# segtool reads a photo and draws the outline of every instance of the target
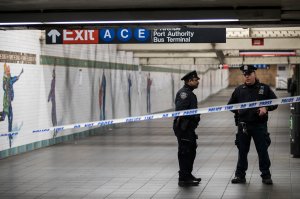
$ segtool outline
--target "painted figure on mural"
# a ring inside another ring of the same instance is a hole
[[[172,72],[171,77],[171,83],[172,91],[171,89],[172,95],[171,94],[172,97],[171,102],[172,102],[171,106],[174,107],[175,103],[174,104],[175,94],[175,89],[174,76]]]
[[[151,113],[151,89],[152,81],[150,77],[150,73],[148,73],[147,78],[147,113]]]
[[[106,79],[104,71],[103,71],[101,84],[100,82],[100,78],[99,81],[99,100],[100,116],[100,120],[105,120],[105,107],[106,91]]]
[[[3,110],[4,111],[0,112],[0,121],[4,121],[7,115],[8,117],[8,132],[12,132],[13,116],[12,102],[14,99],[14,91],[13,87],[14,83],[18,80],[23,72],[23,68],[18,76],[11,76],[10,69],[9,64],[8,66],[5,62],[4,66],[3,85],[4,94],[3,99]],[[9,136],[10,142],[12,138],[12,137],[11,133]]]
[[[51,87],[48,97],[48,101],[49,103],[51,99],[52,107],[51,112],[52,124],[53,126],[57,126],[56,108],[56,101],[55,94],[56,76],[55,67],[52,72],[52,76]],[[53,137],[56,137],[57,132],[55,130]]]
[[[128,79],[128,99],[129,107],[128,105],[129,116],[131,116],[131,91],[132,83],[131,76],[129,73],[128,77],[127,81]]]

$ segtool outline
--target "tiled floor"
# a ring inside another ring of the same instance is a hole
[[[46,148],[0,160],[0,199],[13,198],[27,199],[38,198],[86,199],[115,198],[129,198],[133,199],[154,198],[160,199],[179,198],[221,198],[225,199],[246,198],[300,198],[300,159],[291,158],[290,152],[288,119],[289,121],[289,105],[284,105],[272,113],[269,124],[272,141],[269,151],[272,164],[271,168],[275,185],[268,186],[261,183],[257,156],[253,141],[249,155],[249,168],[247,172],[247,183],[243,185],[233,185],[230,181],[233,176],[237,159],[237,150],[234,144],[235,130],[232,113],[228,112],[202,115],[202,119],[197,132],[199,136],[196,160],[194,166],[194,174],[202,178],[200,185],[195,187],[185,188],[178,187],[177,182],[178,165],[177,160],[177,143],[171,128],[172,119],[135,123],[88,138]],[[202,107],[214,105],[221,105],[226,103],[232,90],[225,90],[200,105]],[[282,97],[286,92],[282,91],[277,94]]]

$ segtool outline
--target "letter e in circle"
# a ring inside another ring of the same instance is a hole
[[[134,37],[137,41],[144,42],[148,40],[150,35],[149,30],[142,28],[135,28],[134,31]]]

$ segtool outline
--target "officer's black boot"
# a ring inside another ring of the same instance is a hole
[[[179,178],[179,180],[178,185],[182,187],[189,186],[197,186],[199,185],[199,181],[195,180],[191,178]]]
[[[201,178],[198,178],[191,174],[192,179],[199,182],[201,181]]]
[[[262,180],[262,183],[269,185],[272,185],[273,183],[272,179],[271,178],[271,177],[267,178],[263,178]]]
[[[242,184],[246,183],[246,181],[245,177],[241,177],[235,176],[232,180],[231,182],[234,184]]]
[[[178,185],[182,187],[185,186],[197,186],[199,185],[199,181],[196,180],[191,176],[192,175],[184,172],[179,171],[179,178]]]

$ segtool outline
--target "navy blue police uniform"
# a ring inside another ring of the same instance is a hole
[[[195,128],[196,129],[200,120],[200,115],[193,115],[189,116],[185,116],[175,117],[173,125],[173,129],[178,141],[178,151],[179,173],[179,186],[181,182],[183,186],[184,185],[193,185],[197,184],[202,180],[199,178],[195,178],[192,174],[193,166],[196,155],[196,150],[197,146],[196,139],[198,138],[195,132]],[[197,109],[197,96],[193,92],[194,88],[186,84],[177,92],[175,100],[176,111],[191,109]],[[184,76],[181,80],[187,80],[195,78],[199,78],[197,75],[196,71],[192,71]]]
[[[271,178],[271,174],[269,169],[271,165],[268,152],[268,148],[271,142],[267,127],[268,114],[259,117],[258,108],[250,108],[246,109],[231,111],[235,113],[235,118],[236,126],[238,126],[238,131],[236,135],[235,143],[239,151],[238,156],[238,160],[236,169],[235,174],[236,178],[232,180],[232,183],[245,183],[246,171],[248,167],[248,162],[247,157],[250,147],[251,137],[253,138],[255,145],[259,158],[259,168],[261,172],[261,175],[263,182],[270,182],[268,184],[272,184]],[[242,103],[261,100],[276,99],[277,97],[268,85],[261,83],[256,79],[256,81],[253,85],[249,85],[245,84],[238,86],[233,92],[228,104]],[[247,66],[247,65],[240,68],[243,71],[244,75],[250,74],[257,69],[253,66]],[[272,111],[276,109],[277,105],[266,107],[268,111]],[[271,181],[264,181],[269,179]]]

